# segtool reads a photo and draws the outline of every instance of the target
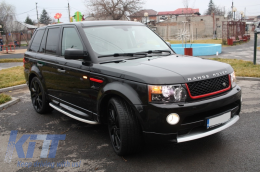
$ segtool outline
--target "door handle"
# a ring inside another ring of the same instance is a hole
[[[67,72],[65,71],[67,70],[59,69],[58,68],[58,72],[63,73]]]
[[[37,66],[42,67],[43,65],[44,64],[38,63],[37,62]]]

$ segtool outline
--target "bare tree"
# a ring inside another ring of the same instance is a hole
[[[183,0],[183,4],[185,8],[189,8],[190,0]]]
[[[89,10],[89,15],[99,20],[100,19],[105,19],[120,20],[122,17],[130,15],[140,10],[141,9],[144,2],[143,0],[85,0],[85,4],[86,6]]]
[[[0,23],[2,26],[4,33],[8,34],[8,33],[12,32],[13,26],[14,28],[13,24],[14,26],[14,21],[16,20],[15,13],[15,7],[9,4],[5,3],[5,1],[2,1],[0,4]],[[8,38],[6,41],[6,44],[8,44]]]

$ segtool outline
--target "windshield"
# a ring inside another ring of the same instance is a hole
[[[90,43],[93,50],[99,55],[105,55],[117,53],[131,53],[142,52],[150,50],[170,50],[167,44],[159,37],[148,28],[144,26],[104,26],[102,27],[92,27],[84,28],[85,33]]]

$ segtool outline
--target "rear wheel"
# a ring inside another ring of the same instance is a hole
[[[139,151],[141,149],[142,145],[142,140],[141,129],[135,116],[133,111],[129,105],[124,101],[118,98],[111,98],[109,102],[108,103],[107,109],[108,115],[108,126],[111,143],[115,152],[119,155],[125,155],[135,153]]]
[[[30,85],[31,98],[33,106],[37,113],[43,114],[52,111],[52,109],[49,105],[49,102],[47,101],[46,94],[43,88],[41,81],[36,77],[34,77],[31,82]]]

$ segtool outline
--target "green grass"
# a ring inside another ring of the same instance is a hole
[[[24,84],[26,83],[24,73],[24,68],[21,66],[17,66],[19,67],[16,67],[5,69],[0,70],[0,88],[3,88],[17,85]]]
[[[11,97],[8,95],[4,94],[0,94],[0,105],[5,103],[11,100]]]
[[[16,58],[12,59],[0,59],[0,63],[14,62],[23,62],[23,58]]]
[[[215,60],[221,62],[227,63],[231,65],[235,71],[236,75],[236,76],[249,77],[260,77],[260,66],[259,64],[255,65],[254,66],[253,62],[240,60],[234,59],[227,59],[215,58],[211,58],[211,60]]]

